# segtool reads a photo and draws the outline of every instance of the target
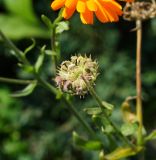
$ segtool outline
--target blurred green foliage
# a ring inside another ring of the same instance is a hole
[[[56,98],[43,89],[37,88],[34,93],[26,98],[20,99],[15,99],[10,97],[11,93],[21,88],[16,85],[13,88],[10,84],[6,89],[7,84],[0,84],[0,159],[5,160],[48,160],[52,159],[57,160],[84,160],[88,159],[95,160],[97,156],[97,152],[83,152],[72,145],[71,132],[75,129],[83,133],[82,128],[66,109],[63,102],[55,99]],[[118,24],[101,24],[98,22],[91,26],[87,25],[82,25],[77,15],[70,20],[70,30],[64,33],[60,36],[61,46],[61,60],[67,59],[72,55],[80,53],[90,55],[99,62],[99,76],[96,85],[96,89],[101,98],[113,103],[115,107],[115,111],[113,117],[117,124],[121,119],[120,106],[126,97],[135,95],[135,32],[130,32],[131,29],[135,27],[135,24],[121,20]],[[57,16],[56,12],[51,11],[50,6],[50,0],[13,0],[0,0],[0,29],[10,38],[16,41],[17,45],[23,50],[32,43],[28,40],[32,37],[36,38],[37,45],[43,46],[45,43],[50,50],[50,34],[48,30],[41,20],[40,15],[44,14],[53,20]],[[156,40],[156,19],[144,22],[143,39],[143,55],[142,62],[143,70],[142,76],[143,80],[144,116],[144,122],[148,132],[154,128],[156,124],[155,112],[156,98],[156,62],[155,64],[156,56],[155,52],[156,48],[155,42]],[[5,47],[6,46],[0,45],[0,76],[7,76],[23,78],[30,78],[23,71],[15,69],[16,65],[16,61],[12,60],[13,58]],[[78,110],[84,115],[82,109],[85,107],[95,106],[95,103],[88,94],[83,100],[76,96],[74,100],[76,102]],[[46,58],[42,75],[46,77],[53,83],[51,79],[52,74],[51,63],[51,59]],[[147,159],[156,159],[155,154],[156,147],[155,143],[149,143],[147,150]],[[39,50],[36,46],[28,56],[33,63],[36,58]],[[107,140],[103,140],[107,143]],[[89,122],[89,117],[87,117]]]
[[[13,1],[11,0],[4,0],[2,1],[7,11],[7,13],[1,13],[0,16],[0,25],[1,23],[0,29],[8,36],[13,39],[17,39],[34,37],[38,37],[47,38],[49,34],[49,32],[42,26],[41,26],[39,21],[34,12],[32,4],[32,0],[22,0],[24,1],[18,0]]]

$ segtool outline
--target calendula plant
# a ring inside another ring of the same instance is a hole
[[[156,138],[156,132],[155,130],[147,136],[146,130],[143,124],[143,118],[141,73],[141,60],[142,38],[142,21],[156,17],[156,3],[154,0],[150,1],[142,1],[124,0],[127,2],[123,10],[119,2],[115,0],[54,0],[51,4],[51,9],[56,10],[61,9],[57,18],[52,23],[49,18],[44,15],[40,16],[51,32],[51,50],[47,49],[45,45],[40,49],[40,54],[37,58],[36,62],[32,64],[27,57],[27,53],[31,51],[35,44],[34,43],[23,51],[19,50],[0,30],[0,38],[14,54],[18,60],[19,67],[26,72],[31,75],[32,79],[30,80],[13,79],[0,77],[0,81],[8,83],[27,85],[22,91],[18,91],[11,95],[15,97],[20,97],[30,95],[38,85],[42,86],[56,96],[56,98],[62,100],[84,128],[84,132],[87,132],[87,138],[80,135],[75,130],[73,133],[73,138],[74,144],[83,150],[89,150],[98,151],[99,155],[96,159],[105,160],[117,160],[129,157],[129,156],[138,155],[139,160],[144,160],[144,153],[146,146],[146,142]],[[119,21],[119,16],[123,16],[125,20],[136,22],[136,27],[132,30],[137,32],[136,57],[136,95],[125,97],[125,101],[123,102],[121,107],[124,123],[118,125],[113,121],[111,116],[115,106],[101,99],[95,91],[96,85],[96,80],[100,74],[98,60],[94,60],[91,55],[87,56],[87,54],[73,54],[69,60],[66,60],[60,63],[60,59],[61,55],[59,38],[62,32],[69,29],[69,21],[64,21],[63,19],[68,20],[75,12],[80,13],[80,18],[83,24],[94,24],[94,14],[99,21],[103,23]],[[72,103],[72,96],[79,96],[84,98],[87,93],[90,93],[92,97],[97,103],[97,107],[84,108],[85,113],[91,117],[91,126],[83,116],[79,112],[76,105]],[[52,81],[56,83],[54,85],[42,77],[41,71],[43,66],[45,57],[51,58],[53,63],[53,74]],[[132,111],[131,100],[136,101],[136,105],[135,111]],[[106,138],[108,142],[106,146],[105,142]]]

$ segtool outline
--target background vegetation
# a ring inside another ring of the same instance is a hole
[[[66,108],[63,102],[55,99],[55,97],[42,88],[37,88],[33,94],[25,98],[13,98],[9,95],[13,92],[22,88],[22,86],[16,85],[11,85],[0,83],[0,159],[5,160],[76,160],[85,159],[96,160],[97,152],[84,152],[73,146],[71,134],[74,129],[84,132],[82,127]],[[121,120],[120,107],[122,103],[127,96],[135,95],[135,32],[129,32],[135,27],[134,23],[125,21],[121,18],[120,22],[111,24],[102,24],[96,21],[94,25],[82,25],[77,15],[70,20],[70,30],[63,33],[60,38],[61,44],[61,60],[67,59],[72,55],[80,53],[90,55],[99,62],[99,70],[100,74],[96,84],[96,89],[100,96],[109,102],[113,102],[116,111],[112,114],[117,125]],[[45,44],[50,50],[50,34],[48,30],[41,20],[40,15],[44,14],[53,20],[57,16],[57,12],[51,11],[50,6],[51,0],[13,0],[0,0],[0,29],[10,38],[11,38],[18,47],[23,50],[31,44],[31,37],[36,39],[37,46],[42,46]],[[142,73],[143,85],[143,91],[144,123],[148,132],[155,128],[156,124],[156,120],[155,116],[156,112],[155,106],[156,106],[156,56],[156,19],[144,22],[143,37],[143,52],[142,63],[143,69]],[[0,43],[0,76],[16,78],[32,78],[17,67],[17,62],[3,43]],[[76,101],[77,109],[84,114],[82,110],[85,106],[90,106],[95,103],[88,94],[83,100],[76,96],[72,101]],[[155,152],[156,150],[156,143],[148,143],[146,158],[150,160],[156,160]],[[49,81],[53,82],[52,76],[53,72],[51,68],[51,61],[47,57],[44,69],[43,76],[49,77]],[[33,63],[39,52],[39,47],[35,47],[28,56]],[[136,159],[134,157],[130,159]]]

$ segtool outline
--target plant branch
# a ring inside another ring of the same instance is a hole
[[[141,73],[141,55],[142,39],[142,22],[141,20],[137,20],[136,22],[137,32],[137,38],[136,55],[136,90],[137,94],[136,103],[136,111],[138,122],[139,122],[138,135],[137,141],[138,145],[142,145],[143,141],[143,137],[142,133],[143,123],[142,106],[142,90]]]
[[[68,100],[63,94],[63,98],[62,98],[66,104],[67,104],[68,108],[79,121],[90,134],[92,137],[95,137],[95,133],[86,121],[84,120],[76,109],[76,107],[72,104],[70,100]],[[37,75],[36,78],[37,76],[38,81],[43,87],[47,89],[52,93],[56,95],[57,93],[57,89],[55,88],[47,82],[42,79]]]
[[[23,64],[24,65],[30,66],[33,70],[33,72],[32,72],[34,75],[36,79],[42,87],[46,88],[48,90],[52,93],[56,95],[57,95],[57,89],[51,85],[51,84],[46,81],[42,79],[38,73],[36,73],[36,70],[34,68],[29,62],[23,53],[23,52],[18,49],[1,31],[0,30],[0,36],[1,36],[3,41],[8,45],[8,47],[14,51],[18,57],[18,58]],[[63,96],[63,99],[67,105],[69,110],[71,111],[78,120],[88,132],[89,134],[90,132],[91,136],[95,135],[94,131],[92,129],[86,121],[84,120],[76,109],[76,108],[69,100],[64,97],[66,96]],[[20,82],[18,79],[18,81],[14,79],[12,82],[17,83],[17,82],[20,83],[27,83],[25,82],[20,80]],[[5,82],[11,83],[11,80],[9,79],[5,79]],[[56,19],[55,23],[59,21],[61,19]],[[0,79],[3,80],[4,80],[4,78]]]
[[[37,80],[25,80],[17,79],[2,77],[0,77],[0,82],[8,83],[13,84],[26,85],[34,82]]]
[[[57,60],[59,56],[57,52],[56,39],[56,31],[57,23],[61,21],[62,19],[62,11],[61,9],[58,16],[54,21],[52,26],[51,35],[51,43],[52,53],[53,51],[52,55],[52,59],[54,64],[53,63],[54,67],[54,71],[56,75],[57,61]]]
[[[14,51],[19,60],[20,61],[27,65],[30,65],[29,61],[27,60],[23,52],[20,51],[12,42],[13,41],[11,41],[5,36],[1,30],[0,31],[0,35],[3,41],[7,44],[10,49]]]
[[[96,100],[104,115],[107,119],[107,120],[114,129],[116,132],[118,136],[119,137],[128,145],[134,148],[135,146],[129,142],[129,141],[121,132],[116,126],[110,119],[107,115],[104,110],[104,106],[101,99],[100,98],[96,93],[94,89],[88,82],[84,77],[82,77],[84,81],[85,82],[88,89],[93,98]]]

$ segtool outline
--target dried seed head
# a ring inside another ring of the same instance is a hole
[[[156,17],[156,3],[152,2],[133,2],[131,3],[126,3],[126,4],[123,10],[123,18],[128,21],[141,20],[145,20]]]
[[[78,95],[82,96],[86,94],[88,91],[86,84],[83,79],[84,78],[91,84],[89,85],[93,85],[96,83],[94,83],[98,75],[98,66],[97,62],[92,60],[91,57],[84,56],[78,55],[80,56],[72,56],[70,61],[63,61],[62,64],[61,64],[56,77],[55,80],[56,83],[58,88],[59,88],[64,92],[70,93],[71,94]]]

